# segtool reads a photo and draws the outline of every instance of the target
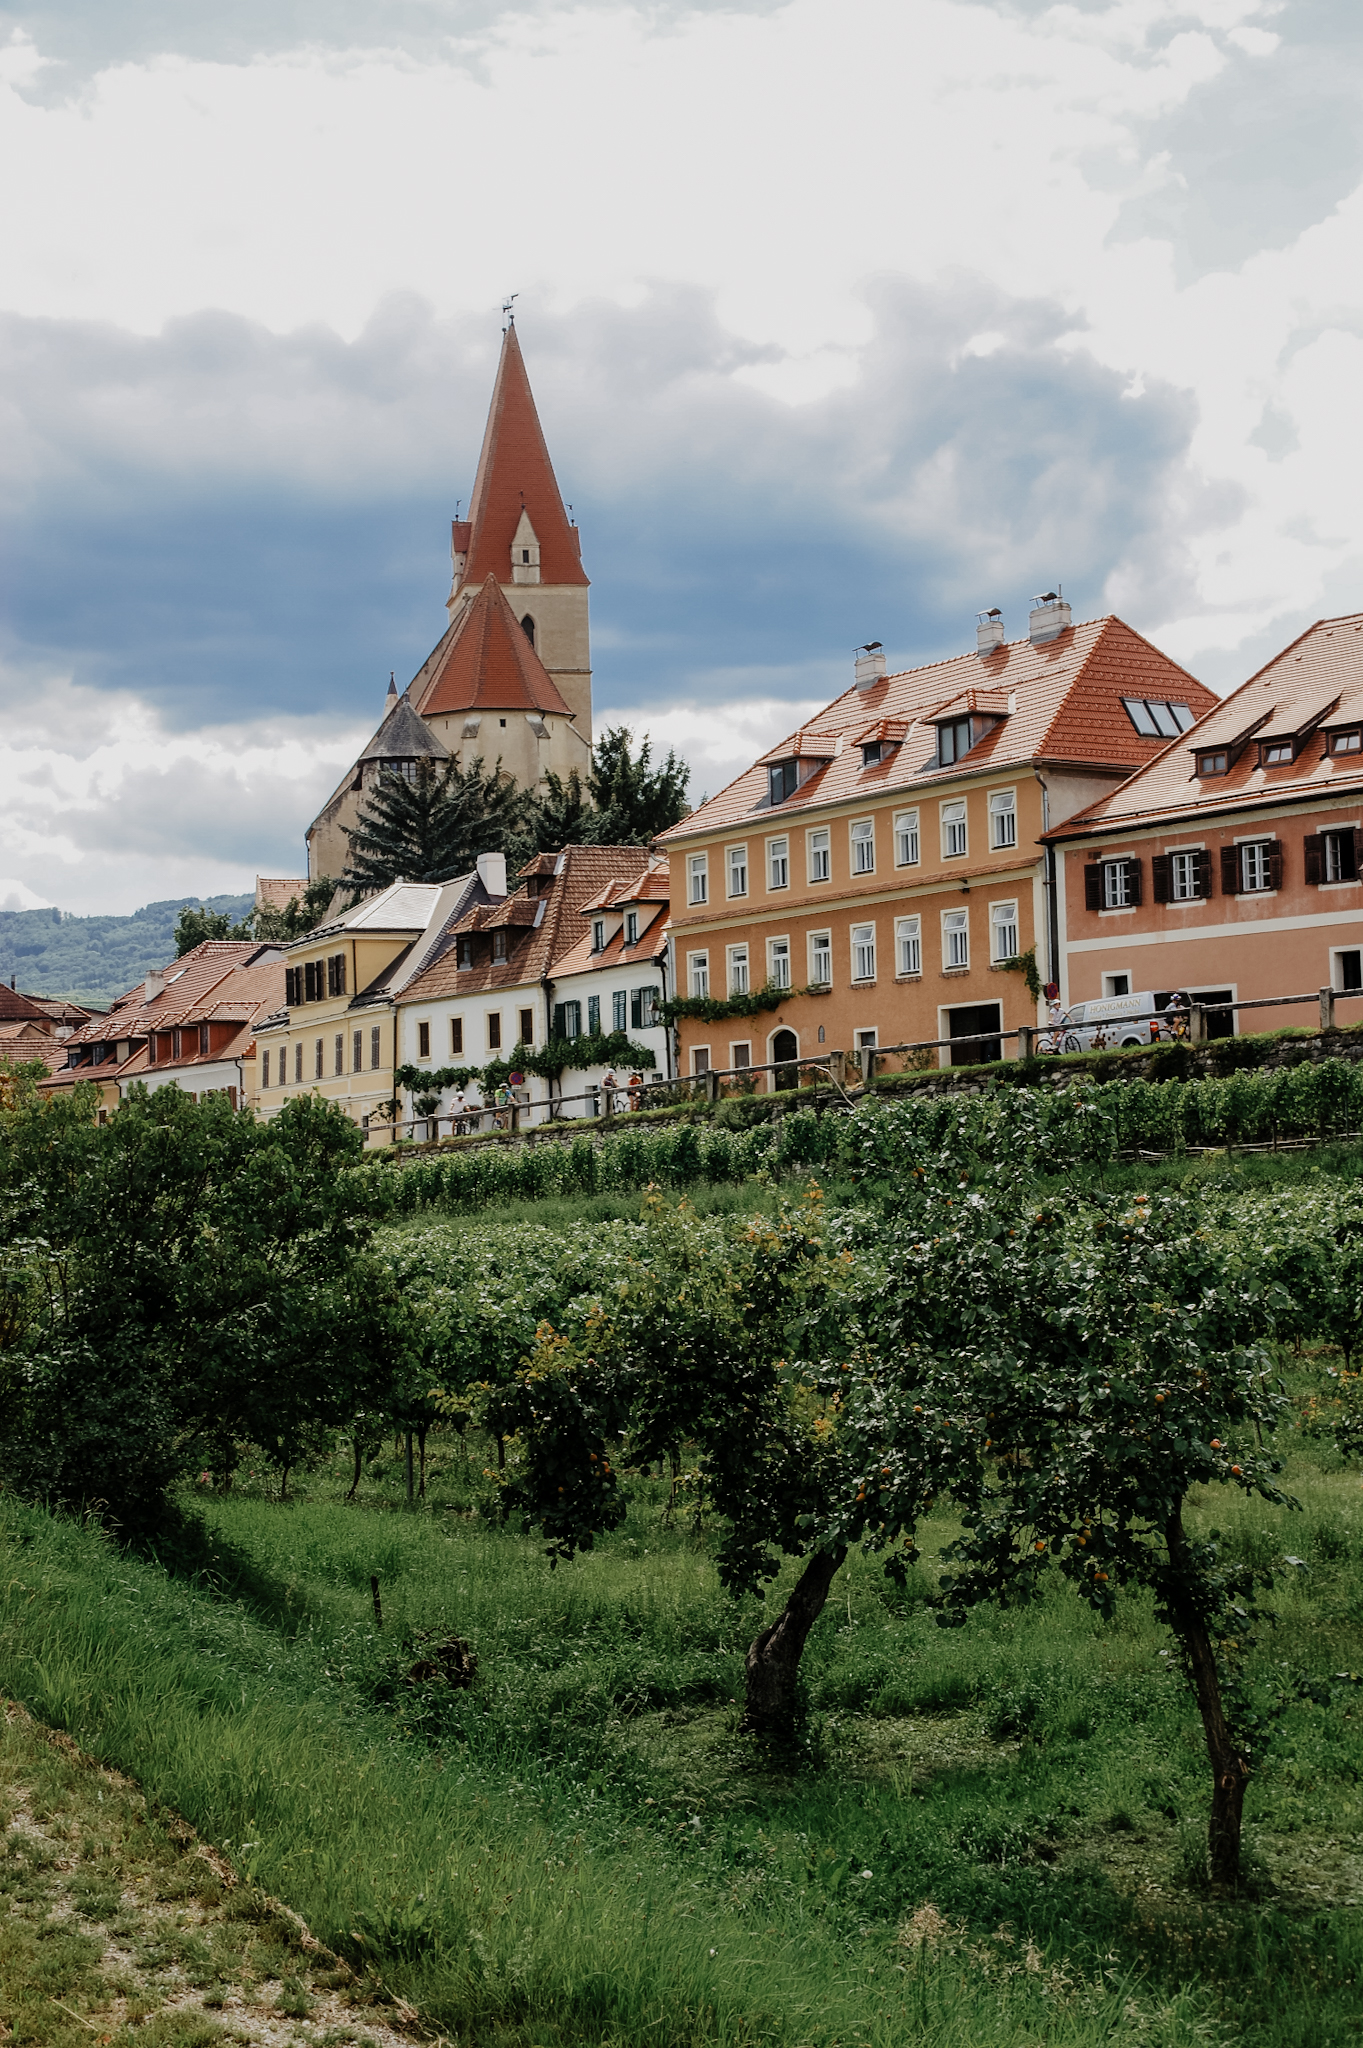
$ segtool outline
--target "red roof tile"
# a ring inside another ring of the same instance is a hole
[[[1058,827],[1049,837],[1068,837],[1225,809],[1275,805],[1299,796],[1304,801],[1347,789],[1356,793],[1363,782],[1363,757],[1328,754],[1326,734],[1349,720],[1352,704],[1356,723],[1363,724],[1363,612],[1317,622],[1238,689],[1214,705],[1190,731],[1163,745],[1160,753],[1109,794]],[[1295,761],[1278,766],[1259,767],[1259,738],[1310,731]],[[1232,753],[1239,742],[1244,746],[1226,774],[1200,778],[1197,755],[1220,748]]]
[[[657,840],[660,847],[872,795],[907,793],[970,775],[1038,762],[1114,769],[1137,767],[1164,750],[1165,740],[1142,738],[1121,704],[1123,694],[1186,702],[1196,718],[1218,703],[1213,694],[1120,620],[1110,616],[1066,628],[1054,641],[1035,647],[1027,639],[1005,644],[983,659],[972,652],[881,679],[867,689],[851,688],[784,744],[768,750],[752,768]],[[1000,720],[954,767],[936,766],[934,717],[971,693]],[[830,759],[826,743],[837,736],[849,741],[881,720],[904,720],[908,737],[886,758],[867,768],[853,743]],[[823,750],[824,760],[783,804],[770,808],[765,763],[814,755]]]
[[[50,1012],[35,999],[0,983],[0,1021],[6,1022],[24,1020],[50,1024],[52,1020]]]
[[[491,574],[501,583],[510,579],[512,541],[523,511],[527,512],[540,547],[540,575],[543,584],[588,584],[581,563],[577,529],[568,520],[542,432],[514,324],[505,335],[470,506],[468,550],[463,581],[478,584]]]
[[[421,718],[466,711],[539,711],[570,717],[571,711],[514,615],[495,577],[489,573],[475,599],[461,611],[440,645],[412,689]]]

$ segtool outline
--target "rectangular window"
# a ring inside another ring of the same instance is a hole
[[[989,800],[991,843],[994,850],[1013,848],[1017,843],[1016,792],[1011,789],[991,792]]]
[[[1350,949],[1336,952],[1334,956],[1335,969],[1332,986],[1339,992],[1350,992],[1363,991],[1363,950]]]
[[[593,953],[601,953],[605,947],[605,919],[594,919],[592,925],[592,942],[591,949]]]
[[[728,895],[732,898],[743,898],[748,894],[748,850],[746,844],[727,848]]]
[[[418,1024],[418,1057],[423,1060],[430,1058],[430,1022],[423,1021]]]
[[[1271,886],[1269,875],[1269,858],[1271,842],[1261,841],[1242,845],[1239,851],[1241,872],[1240,879],[1242,891],[1249,893],[1268,890]]]
[[[486,1018],[486,1043],[489,1050],[500,1050],[502,1041],[501,1028],[501,1016],[499,1012],[489,1012]]]
[[[829,881],[831,873],[831,833],[829,828],[819,828],[809,832],[807,836],[809,882],[814,883]]]
[[[337,1033],[334,1038],[333,1053],[334,1066],[333,1070],[336,1077],[344,1074],[344,1033]]]
[[[749,992],[749,951],[746,944],[728,948],[728,986],[730,995],[745,994]]]
[[[691,855],[688,860],[689,893],[688,899],[691,905],[704,905],[708,899],[708,856],[703,853]]]
[[[355,1030],[352,1035],[352,1070],[356,1073],[360,1073],[363,1068],[363,1034],[361,1030]]]
[[[874,872],[875,864],[874,841],[874,820],[857,820],[851,827],[852,871],[854,875]]]
[[[688,955],[690,995],[694,998],[706,998],[709,994],[709,959],[708,952],[695,952]]]
[[[1229,763],[1229,752],[1225,749],[1218,749],[1201,753],[1197,756],[1197,773],[1200,778],[1206,778],[1223,776],[1228,773]]]
[[[661,998],[661,991],[657,985],[646,985],[631,992],[630,1003],[631,1027],[641,1029],[654,1028],[658,1021],[657,1008]]]
[[[1003,902],[990,905],[992,961],[997,964],[1016,958],[1019,952],[1019,928],[1016,902]]]
[[[851,927],[852,980],[859,983],[874,981],[876,977],[875,924],[863,924]]]
[[[460,935],[456,941],[456,960],[458,969],[469,969],[474,965],[475,949],[475,942],[472,935]]]
[[[855,1034],[857,1050],[876,1049],[878,1042],[878,1029],[874,1027],[858,1029]]]
[[[301,1037],[293,1050],[293,1077],[296,1082],[301,1081],[303,1077],[303,1042]]]
[[[637,945],[639,937],[639,919],[637,911],[629,911],[625,914],[624,923],[624,943],[626,947],[633,947]]]
[[[938,737],[937,763],[942,766],[951,765],[968,753],[972,744],[972,720],[968,717],[942,723],[937,727]]]
[[[373,1026],[370,1033],[370,1064],[371,1070],[378,1070],[382,1064],[381,1043],[381,1027]]]
[[[793,759],[769,765],[769,801],[772,807],[782,803],[795,793],[798,776],[797,762]]]
[[[830,986],[832,981],[832,956],[831,933],[827,931],[810,933],[808,941],[809,955],[809,977],[812,984],[819,986]]]
[[[895,861],[897,866],[902,867],[920,864],[919,812],[915,809],[898,813],[895,818]]]
[[[1200,896],[1200,861],[1198,851],[1174,853],[1170,858],[1171,884],[1171,898],[1174,902],[1193,900]]]
[[[1295,757],[1295,746],[1291,739],[1267,743],[1261,748],[1262,762],[1263,766],[1291,764]]]
[[[698,1076],[710,1072],[710,1048],[704,1045],[692,1048],[691,1058],[692,1062],[692,1074]]]
[[[493,931],[491,945],[491,957],[494,963],[505,963],[509,956],[509,932],[503,928]]]
[[[898,976],[920,976],[922,969],[921,946],[921,918],[917,915],[897,919],[895,928],[896,938],[896,971]]]
[[[967,838],[966,805],[964,799],[944,803],[940,806],[943,856],[947,858],[962,856],[967,853]]]
[[[320,963],[309,961],[304,964],[303,974],[304,978],[304,1000],[309,1002],[318,998],[318,967]]]
[[[451,1034],[451,1053],[455,1055],[462,1055],[464,1051],[464,1029],[462,1017],[452,1017],[450,1026]]]
[[[623,989],[612,991],[612,1028],[616,1031],[621,1031],[627,1028],[627,991]]]
[[[1104,908],[1124,908],[1131,904],[1132,898],[1130,886],[1129,863],[1124,860],[1102,863],[1102,899]]]
[[[1357,879],[1358,872],[1355,848],[1354,833],[1350,832],[1329,832],[1324,834],[1325,878],[1327,882],[1349,881]]]
[[[534,1014],[532,1009],[524,1008],[519,1011],[519,1023],[518,1042],[527,1048],[532,1048],[534,1041]]]
[[[270,1050],[266,1049],[262,1053],[261,1073],[262,1077],[261,1084],[263,1089],[268,1089],[271,1084],[270,1080],[271,1060]]]
[[[601,999],[599,995],[592,995],[587,998],[587,1031],[589,1036],[598,1036],[601,1031]]]
[[[1331,734],[1329,738],[1329,750],[1332,755],[1356,754],[1363,750],[1363,730],[1355,728],[1350,730],[1342,731]]]
[[[768,982],[770,986],[782,989],[791,987],[790,941],[785,937],[767,940]]]
[[[749,1068],[751,1064],[751,1041],[730,1043],[730,1064],[731,1068],[740,1070]]]
[[[323,1077],[324,1057],[324,1041],[319,1037],[315,1042],[314,1055],[314,1078],[319,1080]]]
[[[329,996],[343,995],[347,992],[346,957],[343,952],[327,957],[327,991]]]
[[[969,967],[969,944],[968,911],[949,911],[942,914],[943,936],[943,958],[945,968],[949,970]]]
[[[769,889],[782,890],[789,886],[789,841],[785,837],[768,841]]]
[[[582,1034],[582,1008],[580,1000],[573,999],[555,1006],[555,1035],[570,1042]]]

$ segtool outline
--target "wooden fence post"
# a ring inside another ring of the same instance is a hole
[[[1319,1005],[1320,1027],[1323,1032],[1335,1030],[1335,993],[1332,988],[1322,988],[1319,992]]]

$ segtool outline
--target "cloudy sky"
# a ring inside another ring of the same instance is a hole
[[[975,610],[996,603],[1021,632],[1032,593],[1062,582],[1080,617],[1114,609],[1218,689],[1234,685],[1314,616],[1363,607],[1363,11],[1354,0],[803,0],[499,5],[483,0],[0,0],[0,574],[0,904],[110,910],[300,871],[302,828],[378,716],[390,668],[405,683],[444,627],[449,520],[468,495],[509,291],[562,487],[581,525],[592,591],[597,720],[624,719],[688,755],[699,797],[846,683],[854,643],[879,637],[900,667],[972,645]]]

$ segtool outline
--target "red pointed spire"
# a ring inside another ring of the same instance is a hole
[[[586,586],[589,580],[582,569],[576,528],[568,520],[537,414],[514,325],[509,324],[505,335],[469,512],[467,556],[460,584],[479,585],[491,574],[500,583],[510,582],[512,544],[523,510],[529,517],[540,551],[541,584]]]

